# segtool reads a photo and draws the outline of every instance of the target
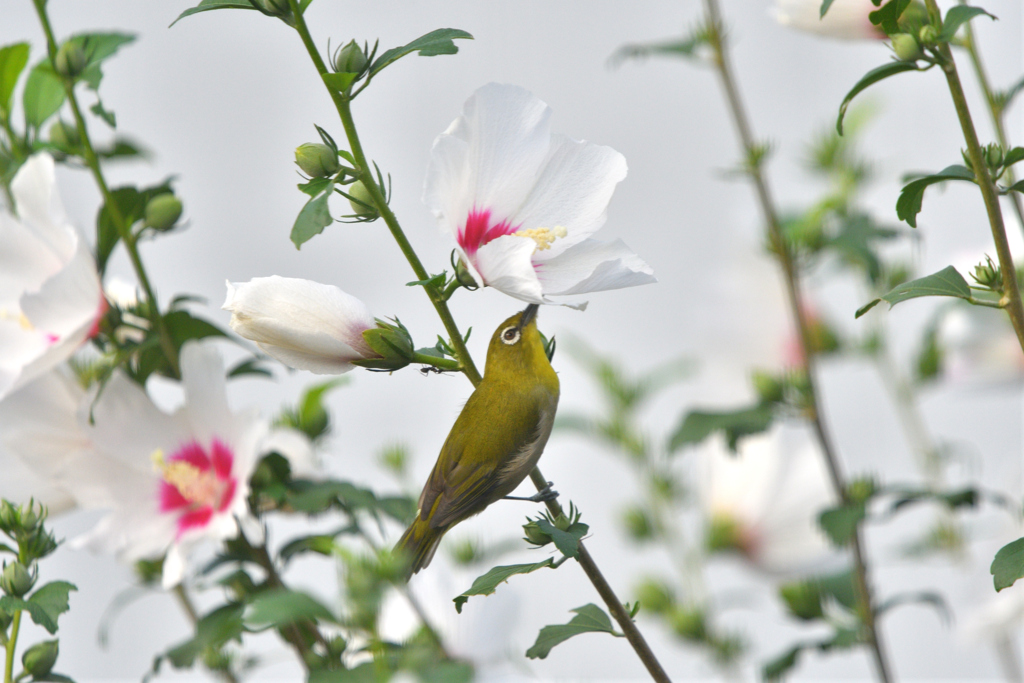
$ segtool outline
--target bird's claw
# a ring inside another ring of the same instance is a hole
[[[553,482],[547,482],[544,488],[540,490],[535,494],[529,497],[511,496],[505,496],[505,499],[512,500],[519,500],[533,502],[547,502],[554,500],[559,496],[558,492],[552,489]]]

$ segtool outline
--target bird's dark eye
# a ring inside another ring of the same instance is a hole
[[[505,344],[512,345],[516,344],[519,340],[521,335],[520,330],[515,326],[511,326],[506,328],[501,332],[500,337]]]

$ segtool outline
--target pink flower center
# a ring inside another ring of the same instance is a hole
[[[190,529],[204,527],[209,523],[215,513],[227,510],[233,501],[237,487],[237,480],[231,476],[234,456],[230,448],[215,437],[207,450],[195,441],[181,445],[166,461],[159,451],[154,455],[154,464],[161,475],[159,494],[159,511],[177,515],[178,536]]]
[[[506,220],[492,224],[491,209],[480,210],[475,207],[468,214],[465,224],[459,229],[458,242],[468,256],[472,259],[480,247],[499,237],[516,233],[520,226],[513,226]]]

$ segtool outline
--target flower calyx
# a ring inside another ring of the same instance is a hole
[[[376,318],[377,327],[363,331],[362,337],[370,347],[380,357],[353,360],[352,364],[372,370],[389,372],[403,368],[413,362],[415,353],[413,341],[409,332],[399,320],[395,317],[393,324]]]

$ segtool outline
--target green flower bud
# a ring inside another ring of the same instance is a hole
[[[904,33],[898,33],[891,36],[893,50],[898,58],[903,61],[912,61],[917,59],[922,56],[921,50],[916,38],[912,35]]]
[[[877,486],[875,481],[869,477],[861,477],[849,483],[847,489],[849,499],[852,504],[866,503],[877,491]]]
[[[41,679],[46,677],[51,671],[58,657],[58,640],[39,642],[27,649],[22,656],[22,662],[24,669],[32,675],[34,679]]]
[[[1002,165],[1004,157],[1002,147],[997,143],[990,143],[983,151],[986,164],[990,169],[997,169]]]
[[[368,59],[362,48],[360,48],[354,40],[337,50],[333,58],[333,66],[335,71],[341,73],[350,73],[361,74],[366,68],[368,64]]]
[[[934,44],[937,40],[939,36],[939,32],[937,28],[930,24],[921,27],[918,33],[918,37],[921,43],[921,44],[928,45]]]
[[[552,542],[551,537],[546,533],[542,531],[536,521],[530,520],[528,523],[523,525],[525,536],[525,540],[537,547],[540,547]]]
[[[16,507],[6,500],[0,500],[0,529],[6,532],[10,532],[14,530],[16,526],[20,526]]]
[[[705,545],[710,552],[736,550],[743,551],[743,546],[741,528],[734,518],[719,514],[711,519],[707,527],[705,535]]]
[[[34,559],[40,559],[52,553],[57,547],[57,543],[54,536],[40,527],[28,535],[22,543],[27,557]]]
[[[49,129],[48,133],[50,142],[63,149],[71,149],[77,147],[81,141],[76,127],[58,119]]]
[[[346,188],[346,192],[357,201],[350,200],[350,204],[355,215],[360,217],[369,218],[374,218],[379,217],[379,213],[373,204],[371,196],[365,185],[360,181],[355,181]]]
[[[671,609],[675,602],[675,597],[671,588],[663,582],[655,579],[647,578],[634,591],[643,609],[656,614],[665,614]]]
[[[13,597],[19,598],[28,593],[32,588],[35,583],[36,578],[21,562],[15,561],[10,564],[4,566],[2,574],[0,574],[0,590]]]
[[[777,378],[764,371],[757,370],[752,373],[752,384],[759,397],[761,403],[776,403],[782,401],[784,396],[784,383]]]
[[[89,57],[81,40],[69,40],[60,46],[54,60],[54,67],[57,74],[66,78],[76,78],[82,73],[88,64]]]
[[[290,16],[291,10],[287,0],[254,0],[258,8],[266,13],[276,17],[285,17]]]
[[[806,581],[801,581],[783,585],[780,589],[780,595],[786,604],[790,612],[796,617],[803,620],[812,620],[822,618],[823,614],[822,598],[820,590],[817,585]]]
[[[320,143],[306,143],[295,149],[295,161],[302,171],[314,178],[322,178],[334,176],[341,168],[336,152],[327,145]]]
[[[676,635],[687,640],[699,642],[706,640],[707,634],[705,615],[702,610],[695,608],[688,608],[678,607],[669,614],[668,619],[671,628]]]
[[[654,523],[645,510],[638,507],[631,507],[624,512],[622,519],[627,531],[634,540],[648,540],[654,536]]]
[[[145,210],[145,225],[159,231],[165,231],[171,229],[180,218],[183,208],[181,201],[173,193],[164,193],[152,197],[147,203]]]
[[[1001,291],[1002,287],[1002,276],[1000,266],[993,261],[990,257],[986,255],[986,262],[977,264],[971,277],[980,285],[996,291]]]

